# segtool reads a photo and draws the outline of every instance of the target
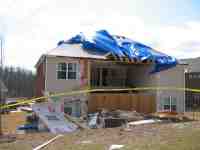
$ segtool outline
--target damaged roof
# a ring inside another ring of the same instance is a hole
[[[81,44],[73,44],[73,45],[66,43],[64,43],[57,46],[57,47],[53,49],[46,53],[46,55],[59,56],[73,57],[82,58],[87,58],[102,59],[106,59],[105,54],[103,53],[93,52],[93,53],[83,50],[83,47],[82,49]]]
[[[105,30],[98,30],[100,31],[96,31],[92,37],[90,37],[81,33],[65,41],[62,41],[58,42],[57,47],[51,50],[44,55],[57,56],[61,56],[81,58],[105,59],[112,58],[122,61],[126,60],[135,62],[136,61],[142,62],[145,61],[152,61],[154,65],[154,69],[151,72],[153,73],[168,69],[176,66],[178,63],[177,59],[173,57],[155,50],[155,49],[152,48],[143,44],[122,36],[111,35],[110,33]],[[107,57],[110,56],[112,57]]]

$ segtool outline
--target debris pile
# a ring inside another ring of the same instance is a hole
[[[109,111],[105,109],[103,109],[98,112],[99,113],[91,114],[89,116],[89,122],[88,124],[90,128],[105,128],[118,127],[127,124],[129,122],[133,121],[144,120],[145,118],[145,116],[144,115],[139,113],[135,111],[129,111],[121,110]]]
[[[142,114],[135,111],[136,110],[132,111],[119,110],[115,110],[115,111],[108,112],[108,116],[109,115],[113,117],[124,119],[128,121],[128,122],[131,121],[141,120],[145,118],[145,115]]]

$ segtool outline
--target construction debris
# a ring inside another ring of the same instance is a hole
[[[157,112],[152,115],[155,117],[161,119],[166,119],[174,121],[178,121],[186,119],[186,117],[182,114],[180,114],[176,112],[171,112],[168,111],[164,112]]]
[[[82,141],[79,143],[84,144],[91,144],[93,142],[90,140],[84,140],[86,141]]]
[[[39,150],[51,143],[57,139],[63,136],[64,135],[60,134],[55,137],[46,142],[41,145],[40,145],[33,149],[34,150]]]
[[[133,110],[133,111],[118,110],[116,110],[114,111],[108,112],[107,114],[115,118],[119,118],[124,119],[129,122],[130,121],[134,121],[144,119],[144,115],[142,115],[142,114],[137,112]]]
[[[120,149],[124,147],[124,145],[111,145],[109,149],[110,150],[116,150]]]
[[[89,129],[87,126],[82,123],[81,123],[71,116],[67,114],[64,114],[65,117],[70,121],[75,124],[81,129]]]
[[[133,121],[142,120],[144,119],[144,115],[141,114],[136,112],[137,111],[123,111],[121,110],[109,111],[105,109],[103,109],[98,112],[99,113],[90,114],[89,117],[89,122],[88,124],[90,128],[109,128],[122,126],[122,125],[127,123],[128,122]]]
[[[38,129],[42,129],[42,130],[46,128],[52,133],[58,134],[56,133],[62,133],[67,132],[65,133],[77,131],[78,127],[77,125],[73,123],[69,120],[65,118],[64,114],[53,112],[49,112],[48,109],[48,105],[45,103],[41,104],[35,104],[33,107],[33,109],[36,114],[39,118],[39,126],[42,127]]]
[[[155,119],[149,119],[147,120],[143,120],[131,122],[128,123],[129,126],[133,126],[147,124],[157,123],[161,122],[161,120]]]

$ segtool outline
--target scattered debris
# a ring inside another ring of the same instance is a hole
[[[90,140],[85,140],[87,141],[82,141],[79,143],[84,144],[91,144],[93,142]]]
[[[157,112],[153,114],[153,116],[161,119],[166,119],[174,121],[182,120],[183,119],[183,115],[176,112],[171,112],[168,111],[164,112]]]
[[[64,135],[60,134],[55,137],[46,142],[41,145],[40,145],[33,149],[34,150],[39,150],[44,147],[51,143],[57,139],[63,136]]]
[[[33,111],[31,107],[25,106],[21,107],[19,107],[20,110],[28,112],[32,112]]]
[[[54,134],[61,133],[65,133],[77,131],[78,127],[77,125],[73,123],[69,120],[65,118],[64,114],[60,113],[53,112],[49,112],[48,107],[49,106],[45,103],[41,104],[37,104],[33,105],[33,109],[36,114],[39,118],[39,123],[44,125],[42,126],[47,128],[52,133],[56,133]],[[41,126],[43,125],[38,125]]]
[[[187,122],[188,123],[177,123],[173,125],[175,127],[181,129],[186,128],[190,126],[191,126],[191,124]]]
[[[129,122],[132,121],[140,120],[144,119],[145,116],[142,114],[135,111],[136,110],[130,111],[120,110],[116,110],[114,111],[108,112],[108,115],[118,118],[124,119]]]
[[[127,123],[128,122],[132,121],[143,120],[145,116],[135,111],[123,111],[121,110],[109,111],[105,109],[103,109],[98,112],[99,113],[90,114],[89,117],[89,122],[88,124],[90,128],[107,128],[118,127],[123,125]]]
[[[37,124],[23,124],[25,125],[21,125],[17,127],[17,130],[36,130],[37,132],[38,128]]]
[[[123,145],[111,145],[109,148],[109,150],[117,150],[122,148],[123,147],[125,146]]]
[[[157,123],[161,122],[161,120],[153,119],[149,119],[147,120],[143,120],[131,122],[128,123],[128,125],[133,126],[147,124]]]
[[[71,116],[67,114],[64,114],[65,117],[70,121],[75,124],[81,129],[89,129],[87,126],[82,123],[81,123]]]

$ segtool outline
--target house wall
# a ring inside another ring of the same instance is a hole
[[[36,84],[36,86],[35,92],[37,93],[35,93],[37,97],[43,96],[44,93],[43,93],[45,90],[45,62],[43,62],[45,61],[41,62],[37,68]]]
[[[98,112],[100,108],[101,109],[103,108],[111,111],[114,110],[120,109],[121,110],[127,110],[132,111],[134,110],[141,113],[155,113],[156,111],[156,102],[155,95],[144,93],[138,94],[137,92],[136,94],[130,93],[93,93],[89,95],[88,106],[88,112],[92,113],[94,112]]]
[[[138,65],[136,66],[131,66],[128,70],[129,77],[131,82],[134,87],[180,87],[184,88],[185,87],[184,70],[184,66],[182,65],[177,65],[177,66],[167,70],[152,74],[150,74],[150,70],[151,71],[153,66],[151,65]],[[162,103],[164,98],[169,97],[175,97],[177,100],[177,111],[179,112],[183,112],[185,108],[185,93],[184,91],[166,90],[154,90],[150,91],[147,91],[156,94],[157,111],[163,111],[163,107]]]
[[[189,64],[184,67],[187,69],[187,72],[200,72],[200,66],[199,68],[200,64],[199,57],[198,60],[197,60],[193,62],[188,62]]]
[[[185,99],[186,105],[186,109],[187,111],[191,111],[193,109],[199,108],[200,106],[200,93],[196,92],[186,91],[186,95]],[[195,89],[200,89],[200,72],[188,72],[186,73],[185,74],[185,86],[186,88]]]
[[[76,59],[64,57],[54,57],[48,56],[46,61],[47,65],[46,70],[46,82],[45,91],[47,91],[51,93],[60,92],[65,92],[73,90],[79,90],[87,86],[90,81],[89,80],[88,67],[90,62],[86,59]],[[159,72],[160,73],[150,74],[150,72],[153,66],[146,64],[144,65],[140,64],[136,64],[138,65],[127,66],[129,65],[120,66],[123,70],[124,66],[126,69],[125,73],[126,73],[127,80],[132,87],[136,87],[159,86],[164,86],[181,87],[185,87],[184,76],[184,68],[182,65],[178,65],[174,68]],[[77,80],[71,80],[57,79],[57,64],[61,62],[76,62],[80,65],[79,68],[79,76]],[[179,112],[183,112],[184,110],[184,101],[185,97],[184,95],[184,91],[179,92],[170,90],[171,91],[158,91],[152,90],[150,92],[156,95],[157,111],[162,111],[162,99],[166,97],[172,96],[176,98],[177,100],[177,111]],[[82,108],[82,105],[86,106],[85,105],[85,101],[87,100],[87,96],[80,96],[80,101],[82,101],[80,104]],[[64,98],[66,102],[70,100],[69,98]],[[106,64],[103,65],[107,67],[112,67],[112,65],[109,66]],[[77,101],[77,96],[76,99]]]
[[[155,76],[157,80],[157,86],[164,87],[177,87],[184,88],[185,86],[184,66],[185,65],[177,65],[177,66],[167,70],[163,71],[160,72],[155,74]],[[175,97],[177,100],[177,112],[184,112],[185,110],[185,91],[169,90],[162,90],[164,91],[159,90],[158,92],[157,90],[157,111],[161,111],[163,110],[162,105],[162,100],[167,97],[172,96],[170,97]]]
[[[64,92],[74,90],[78,90],[80,89],[85,85],[83,84],[87,85],[87,60],[76,59],[64,57],[53,57],[48,56],[47,59],[46,79],[46,88],[45,90],[49,92]],[[67,63],[71,62],[75,62],[79,64],[78,71],[78,79],[74,80],[58,79],[57,78],[57,64],[63,62]]]
[[[48,56],[46,61],[47,65],[46,70],[46,85],[45,90],[46,92],[51,94],[55,93],[59,93],[66,92],[74,90],[79,90],[84,88],[87,86],[88,82],[87,77],[88,79],[88,75],[87,71],[88,67],[88,63],[87,59],[76,59],[64,57],[54,57]],[[57,107],[56,111],[63,107],[71,107],[72,109],[72,116],[75,116],[80,117],[80,113],[83,117],[87,111],[85,107],[86,101],[86,97],[87,97],[84,93],[83,95],[65,96],[61,96],[58,98],[60,102],[56,103],[52,103],[52,106]],[[63,62],[67,63],[71,62],[75,62],[78,63],[78,79],[74,80],[58,79],[57,78],[57,64]],[[80,112],[76,110],[81,109]]]

